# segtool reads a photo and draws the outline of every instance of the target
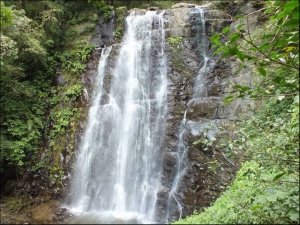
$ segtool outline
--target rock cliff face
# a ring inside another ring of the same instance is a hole
[[[220,61],[217,56],[212,56],[213,49],[208,45],[203,46],[201,34],[207,38],[220,31],[229,21],[219,10],[209,10],[209,7],[203,7],[205,22],[205,29],[201,28],[200,11],[195,5],[181,3],[175,5],[164,13],[166,33],[167,38],[183,37],[178,49],[174,50],[171,46],[167,46],[168,64],[168,105],[167,132],[163,149],[163,182],[164,188],[159,196],[158,205],[160,214],[158,218],[166,218],[170,221],[190,214],[196,209],[200,209],[204,206],[209,206],[231,182],[239,166],[239,161],[235,159],[230,159],[225,156],[227,150],[217,146],[221,139],[232,138],[234,122],[250,114],[256,104],[243,100],[237,100],[227,106],[223,106],[222,100],[229,93],[233,91],[232,86],[237,83],[251,86],[251,68],[244,69],[239,75],[234,75],[239,65],[235,60]],[[179,176],[176,171],[178,166],[182,166],[184,173]],[[202,144],[193,145],[196,140],[202,140]],[[195,85],[201,85],[201,90],[196,91]],[[212,142],[211,146],[205,145],[205,140]],[[178,150],[183,158],[178,160]],[[174,191],[175,196],[170,197],[170,191]],[[178,182],[175,188],[173,182]],[[205,58],[208,58],[205,66]],[[196,82],[200,77],[200,83]],[[208,52],[206,57],[204,51]],[[210,42],[204,39],[203,41]]]
[[[206,36],[206,43],[209,43],[209,37],[231,23],[226,16],[222,15],[221,11],[209,9],[215,6],[202,7],[205,20],[205,29],[203,29],[199,10],[194,4],[179,3],[164,12],[166,44],[165,51],[167,55],[168,75],[168,92],[167,103],[168,109],[166,133],[161,151],[163,167],[162,172],[162,187],[157,197],[158,218],[160,222],[171,221],[190,214],[194,211],[210,205],[230,183],[239,167],[239,158],[230,159],[225,156],[227,149],[218,145],[223,139],[234,137],[234,121],[242,119],[246,116],[251,114],[251,110],[256,107],[255,103],[242,100],[237,100],[227,106],[223,106],[222,100],[229,93],[233,91],[233,84],[252,85],[252,70],[250,65],[237,75],[235,73],[240,63],[232,59],[219,61],[218,56],[211,56],[214,50],[210,48],[210,44],[203,46],[202,35]],[[87,70],[81,77],[85,91],[77,103],[83,110],[82,123],[77,129],[74,136],[74,143],[75,154],[70,153],[66,148],[63,152],[63,158],[61,162],[64,173],[61,190],[53,192],[51,184],[43,182],[42,174],[37,173],[29,179],[25,179],[18,185],[26,188],[25,193],[34,190],[46,194],[50,193],[52,197],[65,197],[68,192],[69,183],[72,178],[72,166],[84,127],[86,113],[89,106],[91,93],[93,89],[93,81],[97,74],[97,66],[102,46],[114,45],[109,58],[106,77],[104,81],[104,87],[108,92],[119,49],[120,44],[113,44],[113,34],[114,20],[105,23],[102,18],[96,29],[96,36],[90,41],[96,45],[96,49],[90,61],[87,65]],[[181,36],[175,48],[167,41]],[[196,79],[200,80],[201,90],[195,93],[195,87]],[[179,166],[183,168],[183,173],[178,175],[177,171]],[[62,82],[62,77],[56,80],[57,85]],[[198,140],[203,140],[198,145],[193,143]],[[138,10],[142,15],[146,10]],[[254,26],[258,21],[253,21]],[[249,10],[250,6],[244,8]]]

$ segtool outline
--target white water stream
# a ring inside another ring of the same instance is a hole
[[[205,23],[204,9],[200,6],[196,6],[195,9],[199,12],[200,18],[201,26],[197,27],[198,31],[197,32],[197,36],[199,40],[200,41],[199,46],[203,60],[203,65],[199,71],[194,83],[193,91],[193,95],[192,97],[193,99],[199,97],[206,97],[207,95],[204,84],[205,84],[203,75],[207,72],[208,67],[207,66],[209,59],[207,52],[208,45],[209,43],[207,40],[206,34]]]
[[[168,197],[166,222],[175,220],[182,217],[183,209],[184,205],[181,200],[183,196],[181,185],[188,165],[188,159],[187,154],[189,146],[184,141],[183,136],[186,130],[186,116],[188,109],[184,113],[184,115],[179,128],[178,135],[178,141],[176,155],[176,164],[175,173],[172,186],[171,186]],[[207,52],[208,44],[206,36],[204,10],[201,6],[195,6],[195,14],[199,14],[199,18],[201,26],[197,27],[197,36],[199,40],[198,47],[201,54],[203,58],[203,65],[200,69],[194,83],[192,100],[199,97],[206,97],[205,85],[205,81],[204,76],[208,69],[207,64],[209,58]]]
[[[68,207],[74,212],[81,212],[81,220],[75,219],[70,223],[88,223],[89,219],[93,223],[144,223],[155,222],[156,212],[156,195],[160,185],[161,160],[160,149],[164,135],[166,112],[167,81],[166,75],[167,71],[164,50],[164,40],[163,15],[149,10],[145,15],[137,15],[133,11],[126,19],[127,28],[118,57],[117,63],[111,78],[112,79],[109,92],[104,94],[104,80],[107,62],[113,47],[103,49],[99,65],[97,81],[92,105],[89,111],[87,127],[81,144],[80,151],[76,164],[71,193],[71,203]],[[107,104],[100,104],[103,94],[109,95],[109,100]]]

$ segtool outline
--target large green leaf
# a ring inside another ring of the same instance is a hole
[[[210,39],[210,41],[214,43],[218,43],[219,42],[220,34],[217,33],[213,35]]]
[[[223,28],[222,33],[227,33],[230,29],[230,27],[226,26],[228,27]]]
[[[286,10],[289,10],[297,7],[298,5],[299,7],[299,1],[295,0],[291,0],[293,1],[289,1],[289,2],[285,4],[283,8]]]
[[[266,76],[266,70],[263,68],[257,68],[259,73],[264,76]]]
[[[240,35],[236,33],[235,33],[231,35],[231,38],[229,42],[232,43],[233,43],[240,39]]]

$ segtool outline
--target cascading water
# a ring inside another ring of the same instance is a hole
[[[168,199],[167,206],[167,210],[166,221],[167,223],[170,219],[172,221],[176,219],[181,218],[183,205],[180,199],[180,194],[179,187],[181,179],[185,172],[186,166],[186,162],[187,158],[186,155],[188,147],[184,142],[183,140],[183,136],[186,129],[185,130],[186,121],[186,117],[187,109],[184,113],[183,121],[182,119],[179,130],[178,145],[177,144],[176,159],[177,159],[176,164],[176,168],[175,175],[172,186],[170,189]],[[176,210],[179,214],[179,218],[175,218],[172,216]]]
[[[167,206],[166,222],[175,220],[182,217],[183,209],[184,205],[181,199],[184,195],[181,187],[182,183],[188,164],[187,153],[188,149],[188,145],[184,141],[183,137],[186,130],[186,118],[187,110],[186,110],[180,125],[178,133],[178,141],[176,155],[176,167],[172,185],[169,192]],[[205,22],[204,11],[203,6],[195,6],[195,10],[194,14],[199,14],[199,20],[200,26],[196,26],[197,32],[197,36],[198,44],[197,42],[199,54],[203,57],[203,65],[199,71],[194,83],[192,100],[196,98],[202,97],[206,97],[205,84],[205,80],[203,75],[207,72],[207,64],[209,60],[207,53],[208,44],[206,39]]]
[[[203,65],[199,71],[194,83],[193,92],[193,94],[192,98],[202,97],[206,97],[206,93],[204,85],[204,79],[203,75],[204,75],[207,69],[207,65],[209,58],[207,54],[207,50],[208,46],[206,34],[205,23],[204,11],[203,6],[196,6],[195,9],[199,14],[199,18],[201,25],[196,27],[197,31],[197,39],[199,40],[198,47],[199,52],[203,58]]]
[[[137,15],[134,11],[126,18],[127,28],[119,54],[116,66],[112,75],[110,90],[106,94],[103,88],[103,82],[107,60],[112,47],[104,48],[99,65],[99,76],[96,86],[93,102],[89,112],[87,128],[85,132],[78,157],[72,185],[70,206],[73,211],[90,212],[97,212],[97,219],[93,219],[95,223],[121,223],[130,218],[129,223],[156,222],[156,195],[160,185],[161,162],[160,151],[164,135],[166,113],[167,77],[166,61],[164,51],[164,40],[163,13],[159,14],[154,11],[149,11],[144,15]],[[110,97],[107,104],[101,103],[103,94]],[[94,218],[91,214],[87,214],[89,219]],[[73,223],[82,223],[76,219]],[[87,222],[86,218],[83,222]]]

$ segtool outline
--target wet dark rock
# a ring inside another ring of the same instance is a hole
[[[57,86],[64,86],[66,83],[66,79],[64,75],[62,74],[60,74],[54,78],[54,84]]]
[[[65,208],[58,208],[56,212],[55,211],[55,215],[62,215],[67,212],[67,209]]]
[[[156,11],[160,9],[157,7],[151,7],[146,10],[152,11]]]
[[[95,32],[90,41],[90,43],[95,45],[96,48],[100,47],[109,46],[113,44],[114,42],[114,34],[113,36],[114,28],[114,22],[115,24],[114,18],[107,22],[106,23],[102,15],[99,18],[99,22],[96,26],[95,28]]]
[[[177,161],[177,154],[174,152],[166,152],[164,155],[163,162],[164,162],[163,166],[165,171],[167,171],[167,172],[172,170],[175,165]]]
[[[100,101],[102,102],[100,104],[102,105],[110,103],[109,102],[109,95],[107,94],[103,94]]]

